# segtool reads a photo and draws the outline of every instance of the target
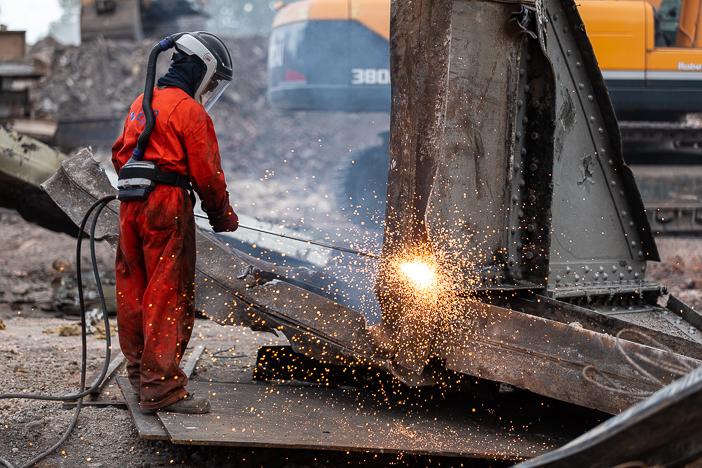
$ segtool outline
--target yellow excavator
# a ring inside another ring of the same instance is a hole
[[[702,231],[702,174],[680,168],[669,171],[670,164],[702,165],[702,128],[690,120],[690,114],[702,111],[702,0],[581,0],[578,8],[593,47],[619,121],[626,159],[629,164],[666,164],[666,170],[644,168],[635,172],[655,231]],[[390,111],[390,72],[389,68],[390,0],[301,0],[281,6],[275,17],[269,43],[268,69],[269,75],[268,99],[272,106],[289,109],[364,111]],[[359,221],[383,215],[388,155],[388,136],[385,132],[382,145],[357,151],[341,162],[340,199],[353,200],[349,210],[358,214]]]
[[[299,109],[389,110],[389,57],[388,53],[390,0],[302,0],[282,6],[274,20],[269,52],[269,100],[276,107]],[[679,120],[689,113],[702,111],[702,35],[699,30],[702,23],[702,0],[583,0],[578,5],[617,113],[621,120]]]

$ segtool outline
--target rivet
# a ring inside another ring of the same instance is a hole
[[[623,190],[620,190],[619,193],[620,197],[624,197],[625,193]]]
[[[536,132],[532,132],[531,136],[532,140],[537,140],[539,138],[539,134]]]
[[[526,148],[521,148],[520,152],[522,156],[524,156],[528,153],[527,152]]]
[[[531,163],[530,166],[530,170],[533,172],[537,170],[538,166],[536,163]]]
[[[536,201],[536,197],[532,194],[533,195],[529,195],[528,200],[530,203],[534,203]]]
[[[511,228],[511,232],[512,234],[516,233],[516,228],[514,227]]]
[[[622,218],[623,217],[626,217],[627,215],[626,211],[623,210],[621,213]]]
[[[516,138],[517,140],[521,139],[522,133],[518,131],[516,134]]]
[[[571,271],[571,269],[568,265],[566,268],[566,274],[569,274]]]
[[[525,115],[522,119],[523,124],[527,124],[528,123],[528,119]]]
[[[515,261],[514,257],[510,257],[509,261],[509,265],[512,266],[514,266],[516,262]]]
[[[600,153],[603,155],[606,153],[605,148],[600,148]]]
[[[530,88],[529,85],[525,85],[524,87],[524,91],[525,93],[529,93],[530,92]]]
[[[566,33],[568,33],[568,27],[566,26],[563,27],[563,32]]]
[[[633,267],[629,265],[628,267],[627,265],[627,270],[630,274],[632,272],[633,268]]]
[[[533,224],[529,224],[527,228],[528,231],[530,232],[534,232],[536,228]]]
[[[634,278],[637,279],[639,278],[639,274],[638,272],[634,274]]]
[[[616,265],[613,265],[612,268],[612,272],[616,272],[618,268]]]
[[[591,116],[590,119],[591,122],[595,122],[595,120],[596,120],[594,116]]]
[[[624,274],[623,272],[620,272],[619,277],[621,279],[623,279],[625,275]]]
[[[553,20],[556,21],[558,20],[558,15],[556,12],[553,16]]]
[[[583,87],[585,87],[583,83],[579,83],[578,86],[578,88],[581,90],[585,88]]]
[[[520,179],[518,183],[520,188],[525,186],[525,181],[524,179]]]
[[[579,68],[581,67],[581,63],[580,62],[576,62],[576,67]]]
[[[643,266],[642,264],[641,271],[644,272],[645,272],[646,268],[646,267],[645,263]]]
[[[521,249],[523,246],[522,242],[520,241],[518,241],[516,245],[518,249]]]
[[[573,53],[572,52],[569,48],[566,52],[567,56],[569,56]]]
[[[610,184],[612,187],[616,186],[616,181],[611,181]]]
[[[634,227],[634,222],[632,221],[630,221],[629,224],[630,227]]]
[[[558,284],[561,280],[561,279],[560,275],[557,275],[556,277],[556,281]]]
[[[590,271],[590,267],[586,265],[584,268],[585,273],[588,273]]]
[[[601,127],[599,127],[598,130],[599,133],[602,134],[604,133],[604,129]]]
[[[614,161],[611,159],[609,159],[608,162],[610,166],[613,166],[614,165]]]
[[[593,95],[588,95],[587,97],[589,101],[593,101],[594,99]]]
[[[531,252],[527,252],[525,255],[525,257],[529,260],[531,260],[533,258],[534,254]]]
[[[599,266],[599,270],[600,272],[604,272],[604,268],[603,266]]]
[[[637,253],[638,257],[642,258],[643,257],[643,253],[644,252],[640,251]]]
[[[632,240],[631,243],[632,247],[635,247],[636,246],[636,242]]]
[[[515,163],[513,167],[513,168],[515,172],[519,171],[519,164]]]
[[[576,275],[575,273],[574,278],[576,282],[579,281],[580,277],[577,273]]]
[[[600,273],[599,272],[595,272],[595,275],[594,273],[595,280],[598,280],[600,276]]]
[[[526,56],[526,61],[530,61],[532,57],[530,56],[532,55],[528,54]]]
[[[519,200],[518,196],[517,195],[513,195],[512,198],[512,202],[515,204],[517,204]]]
[[[519,75],[522,76],[525,74],[525,70],[522,68],[520,68],[519,71]]]
[[[517,104],[518,108],[521,108],[523,106],[523,102],[522,100],[518,100]]]
[[[608,275],[607,273],[603,273],[603,277],[605,280],[608,279]]]
[[[524,214],[522,210],[519,210],[518,213],[518,218],[521,218],[519,219],[523,218]]]

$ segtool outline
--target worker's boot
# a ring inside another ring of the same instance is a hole
[[[192,414],[199,414],[208,413],[210,410],[210,403],[207,397],[194,396],[194,392],[187,394],[185,397],[170,405],[158,411],[181,413]]]

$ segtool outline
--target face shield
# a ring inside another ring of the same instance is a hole
[[[210,109],[219,98],[230,83],[230,80],[224,78],[221,74],[215,73],[201,95],[200,100],[206,112],[209,112]]]

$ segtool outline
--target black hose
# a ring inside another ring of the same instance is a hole
[[[97,200],[87,211],[81,223],[76,248],[76,266],[79,297],[82,337],[81,343],[82,351],[81,379],[78,393],[59,397],[44,395],[10,394],[1,394],[0,399],[12,398],[33,399],[56,401],[67,401],[78,400],[71,423],[62,437],[51,447],[20,468],[28,468],[47,456],[59,447],[69,436],[76,424],[82,407],[83,397],[90,394],[99,387],[107,372],[110,363],[111,347],[111,340],[108,316],[95,255],[95,230],[99,215],[108,203],[116,198],[113,194]],[[82,235],[90,215],[97,208],[90,230],[90,242],[92,266],[96,281],[101,304],[103,311],[103,316],[106,333],[106,344],[105,359],[102,372],[89,389],[85,390],[87,354],[85,304],[82,285],[81,262],[81,245]],[[12,464],[0,456],[0,463],[8,468],[14,468]]]
[[[157,59],[161,52],[165,51],[175,46],[175,40],[183,34],[176,34],[178,35],[168,36],[153,47],[150,52],[148,61],[144,92],[142,102],[142,107],[146,121],[144,129],[138,138],[137,144],[132,157],[139,160],[143,158],[146,148],[149,144],[150,138],[155,126],[155,119],[152,106],[153,93],[155,84],[156,70]]]
[[[153,89],[155,84],[156,66],[158,56],[162,51],[161,45],[157,44],[152,49],[149,55],[144,93],[143,95],[142,106],[146,121],[145,128],[139,136],[134,154],[137,157],[137,150],[142,157],[150,140],[151,135],[155,126],[155,119],[152,107]]]

